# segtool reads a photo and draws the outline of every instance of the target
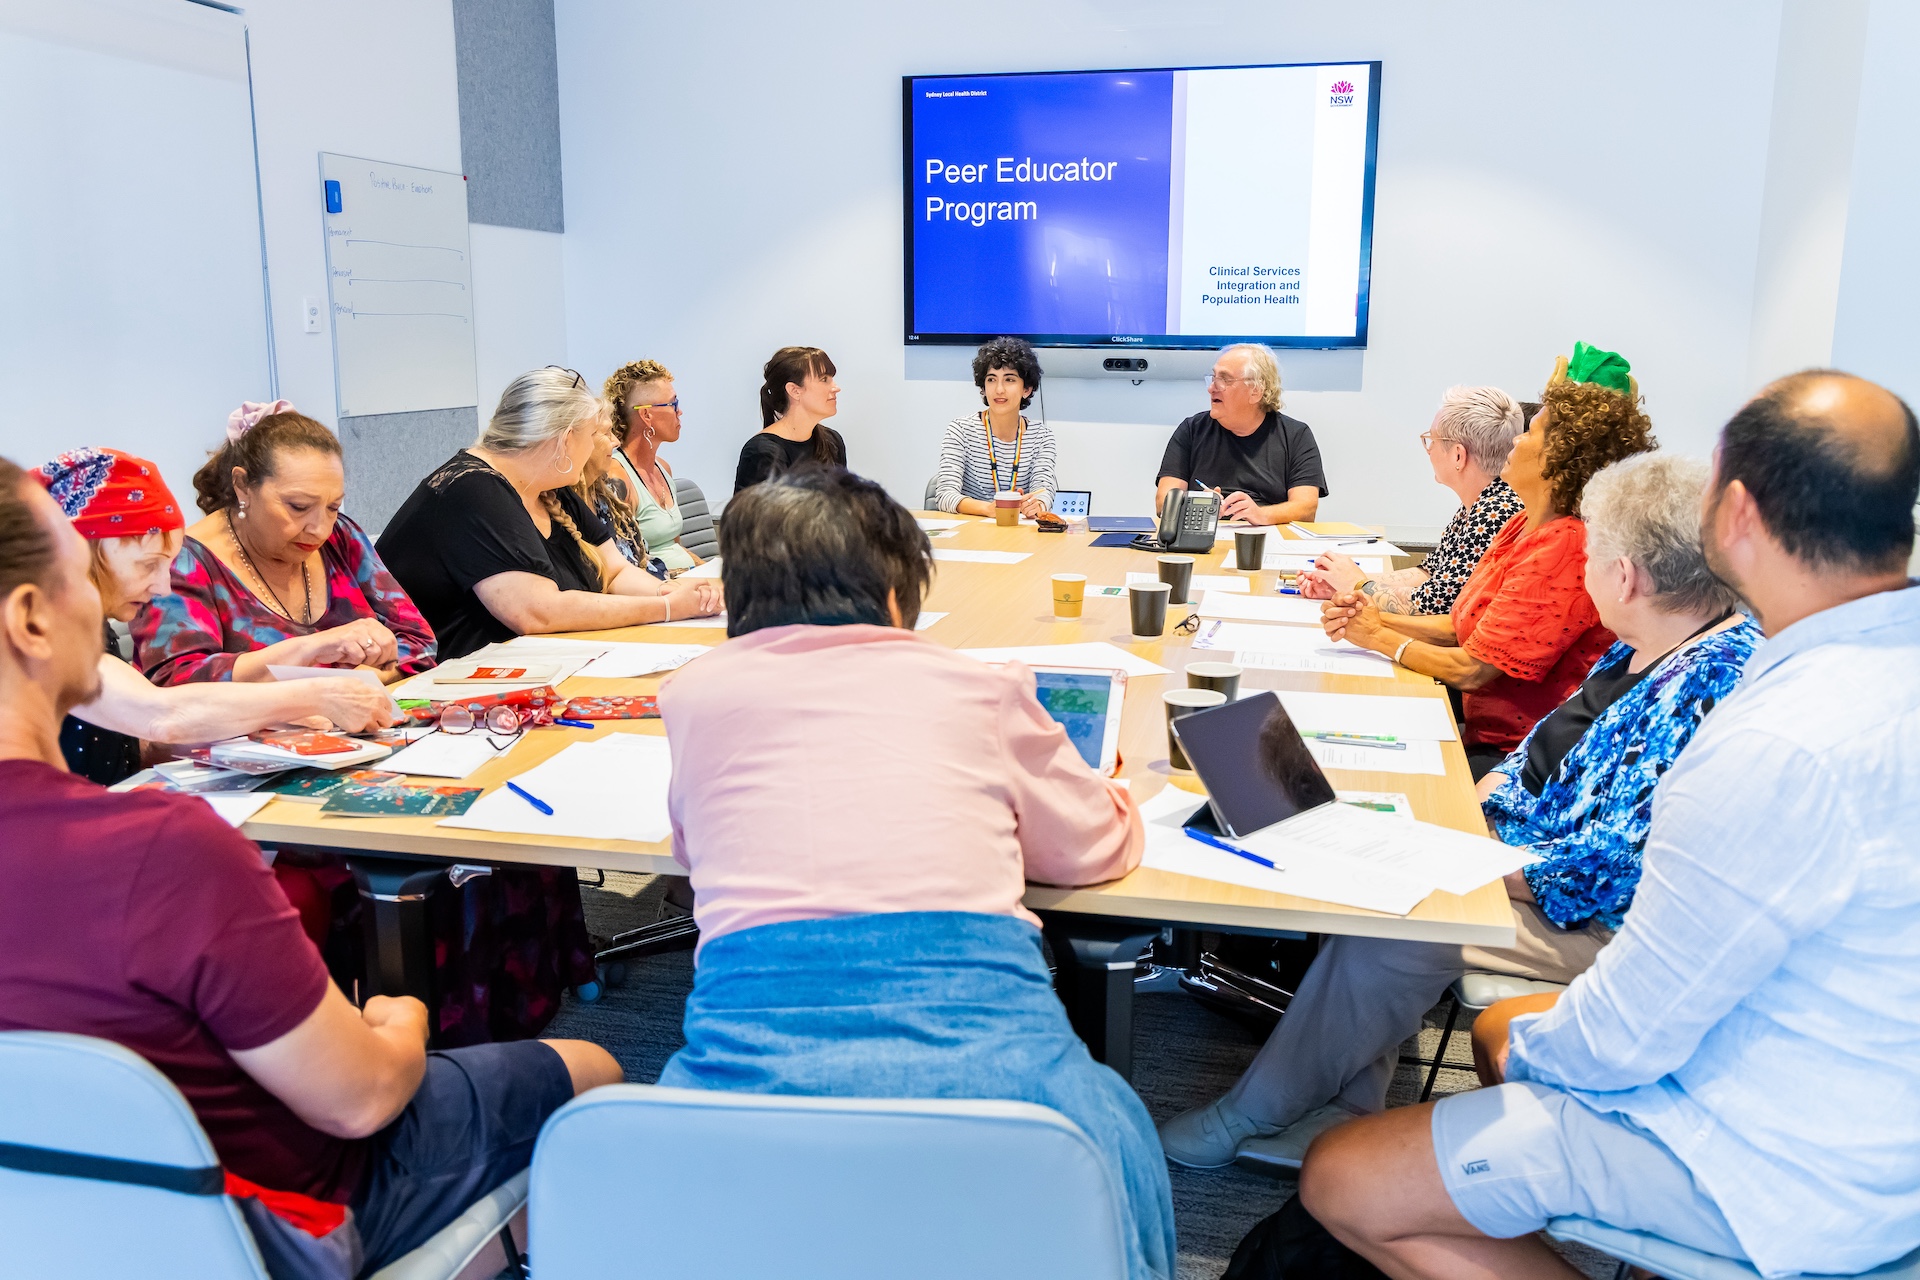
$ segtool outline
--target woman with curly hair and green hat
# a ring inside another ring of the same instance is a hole
[[[1327,603],[1322,620],[1329,636],[1350,641],[1462,692],[1463,738],[1476,781],[1505,757],[1536,723],[1572,694],[1613,641],[1585,589],[1586,531],[1579,510],[1586,482],[1604,466],[1657,447],[1627,361],[1618,354],[1577,342],[1570,357],[1560,357],[1536,415],[1516,441],[1502,476],[1525,504],[1493,541],[1447,615],[1386,615],[1362,598],[1346,594]]]

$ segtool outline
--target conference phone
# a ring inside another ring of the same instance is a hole
[[[1171,489],[1161,505],[1156,535],[1141,535],[1134,544],[1142,550],[1210,553],[1214,547],[1223,498],[1211,489]]]

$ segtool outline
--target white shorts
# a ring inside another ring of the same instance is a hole
[[[1697,1250],[1743,1260],[1745,1255],[1719,1208],[1700,1188],[1685,1165],[1657,1138],[1621,1116],[1595,1111],[1571,1095],[1530,1081],[1446,1096],[1433,1108],[1432,1139],[1443,1182],[1457,1209],[1470,1224],[1491,1238],[1511,1238],[1537,1232],[1551,1219],[1566,1216],[1588,1218],[1619,1228],[1645,1232]]]

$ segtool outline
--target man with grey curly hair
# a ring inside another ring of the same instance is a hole
[[[1523,406],[1494,386],[1455,386],[1446,392],[1428,430],[1420,436],[1436,481],[1459,495],[1462,505],[1447,525],[1435,549],[1422,566],[1377,574],[1366,573],[1352,558],[1327,552],[1300,578],[1303,595],[1321,600],[1358,591],[1384,612],[1421,615],[1450,613],[1456,598],[1498,531],[1524,507],[1516,492],[1500,477],[1515,439],[1525,428]]]
[[[1281,377],[1275,354],[1263,344],[1241,343],[1223,348],[1207,381],[1211,408],[1180,421],[1169,441],[1160,466],[1155,505],[1157,511],[1172,490],[1193,487],[1208,488],[1223,494],[1222,519],[1240,519],[1256,525],[1278,525],[1314,519],[1319,499],[1329,493],[1315,438],[1306,423],[1282,414]]]

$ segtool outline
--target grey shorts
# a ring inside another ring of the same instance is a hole
[[[1620,1116],[1596,1111],[1566,1093],[1525,1081],[1448,1096],[1434,1106],[1431,1137],[1443,1182],[1457,1209],[1470,1224],[1489,1237],[1511,1238],[1539,1231],[1550,1219],[1566,1216],[1589,1218],[1617,1227],[1645,1232],[1700,1251],[1744,1260],[1745,1255],[1719,1208],[1700,1188],[1685,1165],[1657,1138]]]

